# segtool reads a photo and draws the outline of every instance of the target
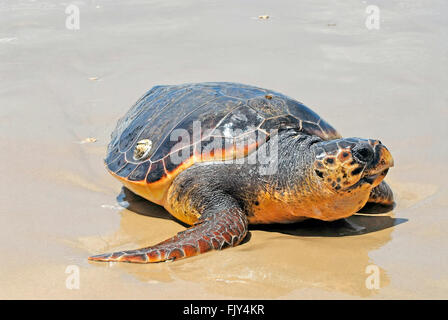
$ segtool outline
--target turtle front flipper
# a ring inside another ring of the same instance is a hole
[[[193,256],[212,250],[220,250],[227,247],[238,245],[244,238],[247,232],[248,221],[242,210],[236,207],[232,207],[224,210],[209,211],[205,211],[202,218],[190,228],[177,234],[178,235],[152,246],[135,250],[123,251],[89,257],[90,261],[119,262],[146,263],[160,262],[170,260],[175,260]]]
[[[394,204],[394,198],[393,193],[391,189],[388,184],[384,181],[382,181],[379,185],[372,189],[369,199],[367,203],[373,203],[390,206]]]

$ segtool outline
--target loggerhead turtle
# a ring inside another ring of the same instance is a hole
[[[351,216],[368,203],[393,204],[393,192],[383,180],[389,168],[393,166],[393,159],[387,148],[378,140],[354,138],[342,138],[338,132],[318,115],[303,104],[280,93],[252,86],[235,83],[198,83],[192,84],[156,86],[150,90],[121,118],[112,134],[105,161],[108,171],[134,193],[162,206],[177,219],[192,226],[173,237],[155,245],[140,249],[91,256],[88,260],[146,263],[179,259],[193,256],[212,250],[238,245],[246,236],[249,224],[290,223],[309,218],[331,221]]]

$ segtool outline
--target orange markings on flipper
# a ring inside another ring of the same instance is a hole
[[[183,245],[183,247],[182,248],[185,254],[185,257],[189,257],[194,256],[200,253],[196,247],[192,245]]]
[[[159,251],[160,250],[153,250],[146,253],[146,254],[148,258],[149,262],[155,262],[160,261],[161,255]]]
[[[232,238],[228,233],[224,232],[223,234],[222,232],[222,237],[225,239],[227,243],[231,244],[232,242]]]
[[[125,252],[114,252],[116,253],[112,253],[109,258],[109,259],[114,260],[118,259],[125,254],[123,253]]]
[[[88,260],[93,261],[98,261],[107,262],[112,260],[109,260],[110,256],[110,255],[111,254],[103,254],[99,255],[91,256],[88,258]]]
[[[179,248],[176,248],[172,249],[167,259],[169,260],[174,259],[180,259],[184,257],[185,257],[185,253],[184,253],[183,249]]]
[[[212,238],[211,243],[212,241],[212,245],[215,250],[219,250],[221,245],[219,241],[214,238]]]
[[[125,255],[121,256],[118,261],[126,262],[141,263],[147,263],[148,259],[146,254],[133,254],[131,255]]]
[[[156,245],[149,247],[136,250],[123,251],[90,257],[89,260],[96,261],[116,261],[142,263],[147,263],[160,262],[168,260],[176,260],[193,256],[213,250],[219,250],[231,246],[235,246],[243,240],[247,232],[247,219],[243,212],[239,210],[230,210],[224,212],[218,213],[214,216],[205,219],[196,224],[192,227]]]
[[[198,242],[198,246],[200,253],[203,253],[209,251],[213,249],[212,245],[207,241],[203,239],[198,239],[197,244]]]

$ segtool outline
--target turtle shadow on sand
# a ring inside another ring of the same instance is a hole
[[[323,289],[359,297],[370,297],[378,292],[366,288],[366,266],[377,262],[370,257],[370,252],[384,246],[391,238],[394,226],[407,221],[406,219],[397,219],[385,214],[386,208],[366,208],[361,215],[355,215],[347,219],[331,222],[325,222],[311,219],[292,224],[250,225],[252,232],[264,231],[252,239],[250,231],[241,245],[231,255],[224,252],[196,257],[174,263],[155,264],[145,267],[134,264],[118,264],[117,267],[145,283],[149,282],[166,284],[180,279],[202,287],[212,294],[217,294],[232,297],[239,296],[247,298],[277,298],[302,289]],[[145,237],[136,236],[136,226],[142,222],[138,215],[175,221],[183,226],[189,227],[174,218],[164,208],[142,198],[123,187],[122,191],[117,198],[119,203],[129,211],[137,214],[122,214],[119,234],[125,239],[133,236],[139,247],[143,247],[151,243],[153,235]],[[386,271],[379,265],[381,277],[381,288],[387,287],[390,281]],[[354,238],[349,236],[371,233],[384,230],[379,236]],[[276,241],[278,233],[296,236],[298,239],[282,239],[285,241]],[[347,250],[348,246],[354,250]]]
[[[274,232],[305,237],[339,237],[366,234],[386,229],[408,221],[408,219],[398,218],[394,218],[388,215],[382,215],[390,212],[394,209],[395,205],[388,206],[377,204],[368,204],[356,214],[348,218],[329,222],[312,219],[308,219],[301,222],[288,224],[254,225],[249,227],[252,230],[258,230]]]
[[[368,204],[356,214],[348,218],[329,222],[311,219],[300,222],[288,224],[250,225],[248,230],[257,230],[271,232],[276,232],[291,235],[306,237],[339,237],[366,234],[386,229],[408,221],[407,219],[399,218],[394,218],[388,215],[381,215],[392,211],[395,206],[386,206],[375,204]],[[137,195],[125,187],[122,187],[122,191],[117,197],[118,203],[125,208],[135,213],[146,216],[171,220],[175,221],[185,227],[189,227],[188,225],[178,220],[167,212],[164,208]],[[243,242],[249,241],[250,237],[250,231]]]
[[[185,227],[189,227],[189,225],[184,223],[173,216],[166,211],[163,207],[145,199],[134,193],[127,188],[123,186],[121,191],[117,198],[119,205],[128,210],[138,214],[150,217],[165,219],[175,221]]]

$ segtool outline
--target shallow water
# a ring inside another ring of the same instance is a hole
[[[367,3],[356,1],[199,1],[77,1],[81,14],[80,31],[65,29],[66,3],[58,1],[0,1],[0,147],[2,151],[0,237],[1,263],[0,298],[283,298],[287,299],[338,298],[448,298],[447,173],[448,67],[447,22],[448,3],[441,1],[377,1],[381,16],[380,30],[368,30],[365,25]],[[126,210],[116,202],[122,187],[105,170],[102,162],[109,136],[118,118],[152,85],[201,81],[233,81],[256,85],[282,92],[307,104],[332,124],[345,136],[379,138],[392,152],[395,162],[386,179],[395,191],[397,204],[393,211],[376,215],[357,215],[348,220],[364,229],[356,230],[343,223],[314,223],[252,228],[250,240],[238,247],[171,263],[148,265],[88,263],[88,255],[119,249],[133,249],[158,242],[184,229],[161,209],[136,198]],[[71,290],[66,288],[66,268],[71,264],[80,268],[80,288]],[[380,273],[380,289],[368,289],[366,267],[377,266]],[[96,142],[79,143],[90,137],[97,138]],[[271,16],[266,20],[257,20],[263,14]]]

